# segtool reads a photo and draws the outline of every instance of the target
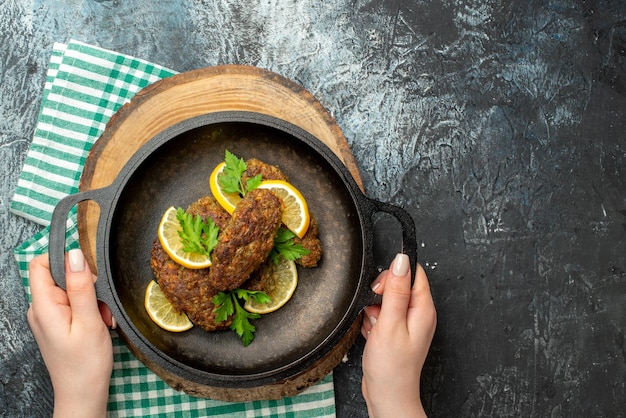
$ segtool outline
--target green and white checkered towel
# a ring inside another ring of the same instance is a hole
[[[15,249],[15,255],[29,301],[28,263],[36,256],[48,251],[48,227],[55,204],[66,195],[78,192],[81,173],[90,148],[101,134],[109,118],[141,89],[158,80],[174,75],[173,71],[143,60],[74,41],[54,45],[45,83],[42,103],[32,144],[27,156],[11,205],[12,212],[45,226],[39,233]],[[192,397],[171,388],[133,356],[116,333],[112,332],[114,352],[114,368],[111,381],[108,407],[110,416],[131,417],[181,416],[190,417],[210,416],[247,417],[335,417],[335,404],[332,374],[299,395],[281,400],[229,403]],[[68,220],[67,249],[79,247],[75,209]]]

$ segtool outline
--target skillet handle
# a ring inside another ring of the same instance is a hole
[[[366,198],[371,206],[372,215],[383,212],[391,215],[399,222],[402,230],[402,252],[408,255],[410,263],[412,276],[411,283],[413,283],[417,266],[417,242],[415,224],[413,219],[409,213],[404,209],[398,206],[372,199]],[[382,300],[382,296],[375,293],[368,289],[364,302],[363,307],[376,304],[380,304]]]
[[[110,201],[109,195],[110,187],[107,187],[69,195],[60,200],[57,204],[53,212],[50,227],[49,250],[49,261],[52,277],[58,286],[65,290],[66,286],[65,263],[66,233],[66,228],[68,215],[73,207],[80,202],[87,200],[95,200],[100,206],[102,202]]]

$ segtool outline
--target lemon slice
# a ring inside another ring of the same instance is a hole
[[[218,202],[229,214],[233,213],[235,209],[237,204],[241,199],[238,193],[225,193],[222,189],[219,183],[218,177],[222,173],[226,163],[222,162],[214,169],[210,176],[209,183],[210,189],[214,197]]]
[[[148,314],[153,321],[162,328],[168,331],[175,332],[181,332],[192,328],[193,324],[184,313],[177,312],[174,307],[164,294],[156,281],[152,280],[147,286],[145,295],[144,304]]]
[[[244,305],[244,309],[250,312],[260,314],[266,314],[275,311],[285,305],[291,298],[297,286],[298,280],[298,275],[296,265],[293,261],[282,258],[276,267],[272,276],[269,280],[273,282],[269,285],[274,289],[268,295],[272,300],[266,304],[259,304],[253,298],[249,298]]]
[[[282,222],[286,227],[300,238],[304,236],[309,226],[310,221],[310,217],[307,204],[301,193],[292,185],[286,181],[278,180],[269,180],[260,182],[259,188],[269,189],[284,202],[285,208],[282,217]]]
[[[178,233],[181,229],[180,223],[176,216],[177,208],[171,207],[167,209],[162,218],[158,230],[158,237],[163,248],[173,261],[181,265],[190,269],[201,269],[211,266],[211,260],[209,256],[196,253],[183,251],[183,246]]]

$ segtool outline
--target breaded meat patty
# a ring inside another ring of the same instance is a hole
[[[274,240],[281,223],[283,208],[282,200],[266,189],[256,189],[247,193],[245,197],[239,202],[228,225],[219,232],[218,243],[212,252],[212,265],[209,270],[209,282],[217,290],[226,291],[240,287],[265,260],[274,246]]]
[[[208,279],[209,269],[189,269],[173,261],[165,251],[157,238],[153,245],[151,257],[151,267],[156,280],[167,298],[177,310],[185,313],[193,323],[208,331],[227,329],[231,323],[230,319],[217,325],[215,321],[213,298],[219,291],[213,287]],[[189,214],[202,216],[205,221],[208,216],[221,228],[226,226],[230,221],[230,216],[217,202],[214,198],[209,196],[200,199],[190,205],[186,210]]]
[[[184,267],[172,260],[162,247],[158,239],[153,244],[151,260],[151,265],[155,278],[166,297],[176,309],[186,314],[193,323],[208,331],[227,329],[232,322],[230,318],[226,321],[217,324],[215,320],[213,297],[219,292],[210,285],[208,278],[209,269],[189,269]]]

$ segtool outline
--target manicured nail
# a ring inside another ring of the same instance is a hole
[[[374,326],[376,324],[377,320],[378,319],[374,316],[369,316],[369,320],[372,326]]]
[[[372,291],[376,292],[376,291],[380,286],[381,285],[380,281],[376,281],[372,283],[371,287]]]
[[[117,323],[114,317],[112,315],[111,320],[112,324],[111,325],[111,329],[113,329],[113,330],[117,328]]]
[[[83,272],[85,269],[85,260],[83,252],[79,249],[73,249],[68,252],[69,258],[69,267],[70,271],[74,273]]]
[[[404,276],[409,272],[410,264],[408,255],[400,253],[396,257],[393,262],[392,273],[396,276],[400,277]]]

